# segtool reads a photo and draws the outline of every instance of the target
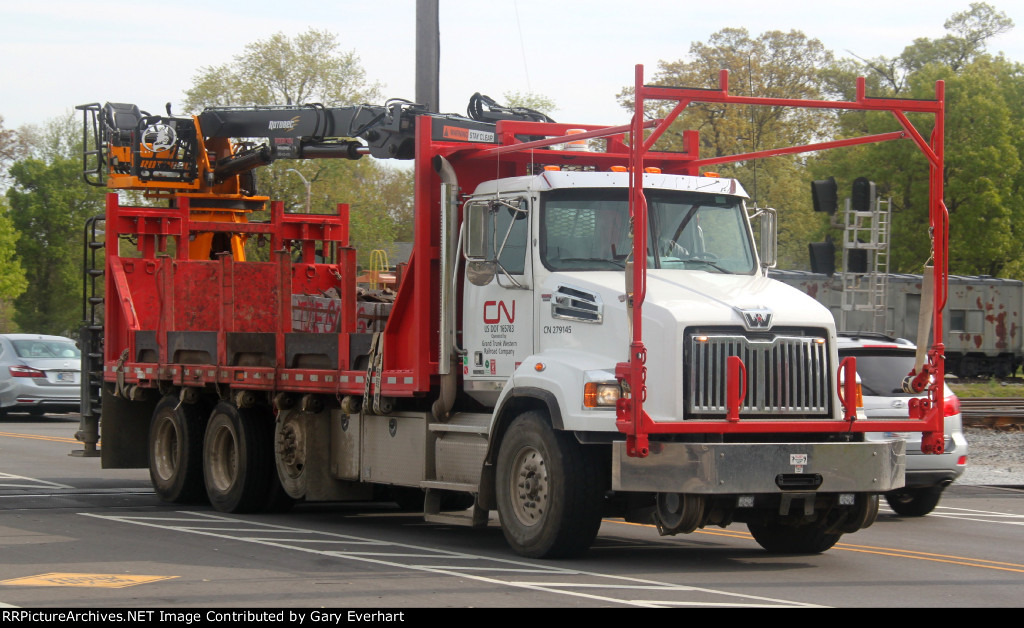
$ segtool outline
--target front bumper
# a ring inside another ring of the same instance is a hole
[[[628,457],[624,442],[615,442],[613,450],[612,488],[619,491],[687,493],[708,495],[783,493],[798,491],[837,493],[881,493],[903,487],[905,478],[905,442],[897,440],[878,442],[830,443],[650,443],[650,454],[644,458]]]
[[[76,397],[62,398],[46,398],[20,397],[15,400],[13,404],[3,408],[10,411],[25,411],[34,409],[51,412],[64,413],[76,412],[80,411],[81,405],[80,399]]]

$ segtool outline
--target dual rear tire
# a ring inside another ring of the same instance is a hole
[[[239,408],[229,402],[219,402],[206,420],[197,406],[179,403],[174,396],[167,396],[159,402],[151,420],[150,433],[150,476],[156,493],[161,500],[174,503],[187,503],[207,499],[214,508],[221,512],[238,513],[266,510],[278,511],[287,509],[293,503],[284,492],[276,471],[273,448],[273,417],[261,408]]]

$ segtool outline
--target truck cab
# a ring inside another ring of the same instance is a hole
[[[618,396],[614,365],[627,359],[629,329],[624,272],[631,260],[631,226],[628,205],[629,173],[548,171],[534,176],[484,182],[465,203],[467,266],[463,315],[465,391],[489,407],[516,387],[550,388],[565,429],[615,432],[614,409]],[[725,415],[721,377],[710,377],[717,354],[724,355],[729,345],[742,345],[761,360],[750,374],[749,399],[742,411],[838,418],[840,405],[833,397],[827,374],[836,368],[834,324],[828,311],[804,294],[765,277],[765,263],[758,259],[742,186],[733,179],[652,173],[643,176],[649,214],[646,342],[651,348],[650,384],[673,394],[650,399],[647,406],[655,422]],[[771,384],[767,354],[782,347],[800,353],[791,370],[804,377],[785,390]]]

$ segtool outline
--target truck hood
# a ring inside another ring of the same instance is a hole
[[[744,312],[760,311],[763,315],[770,314],[769,328],[781,326],[792,327],[833,327],[834,319],[827,309],[808,295],[783,283],[757,275],[734,275],[692,270],[649,270],[646,297],[644,304],[644,319],[657,320],[664,324],[671,320],[684,326],[744,326]],[[613,272],[587,272],[583,273],[556,273],[546,282],[551,289],[561,284],[598,294],[609,309],[625,311],[624,294],[624,274]]]
[[[698,330],[712,334],[719,330],[727,335],[776,333],[783,336],[804,335],[799,330],[811,330],[827,339],[834,353],[835,334],[833,317],[827,308],[799,290],[759,275],[736,275],[696,270],[658,270],[648,272],[646,297],[643,307],[643,340],[646,350],[646,385],[650,392],[644,407],[655,422],[677,420],[685,414],[683,394],[689,371],[684,369],[685,343],[688,330]],[[558,359],[583,371],[579,377],[610,379],[616,364],[628,361],[632,334],[627,313],[623,272],[596,272],[553,273],[543,281],[538,315],[539,345],[545,360],[551,363]],[[590,307],[601,313],[588,320],[580,314]]]

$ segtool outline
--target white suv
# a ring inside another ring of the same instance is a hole
[[[921,432],[883,432],[866,434],[867,440],[886,440],[901,438],[906,440],[906,487],[885,494],[886,501],[897,514],[908,516],[922,516],[931,512],[939,502],[943,490],[964,473],[967,461],[968,445],[962,431],[962,423],[959,399],[945,387],[944,454],[922,454],[920,446]],[[874,333],[840,332],[838,350],[840,358],[854,355],[863,395],[863,412],[869,419],[909,418],[908,401],[917,395],[902,392],[903,379],[914,369],[916,348],[911,342]]]

